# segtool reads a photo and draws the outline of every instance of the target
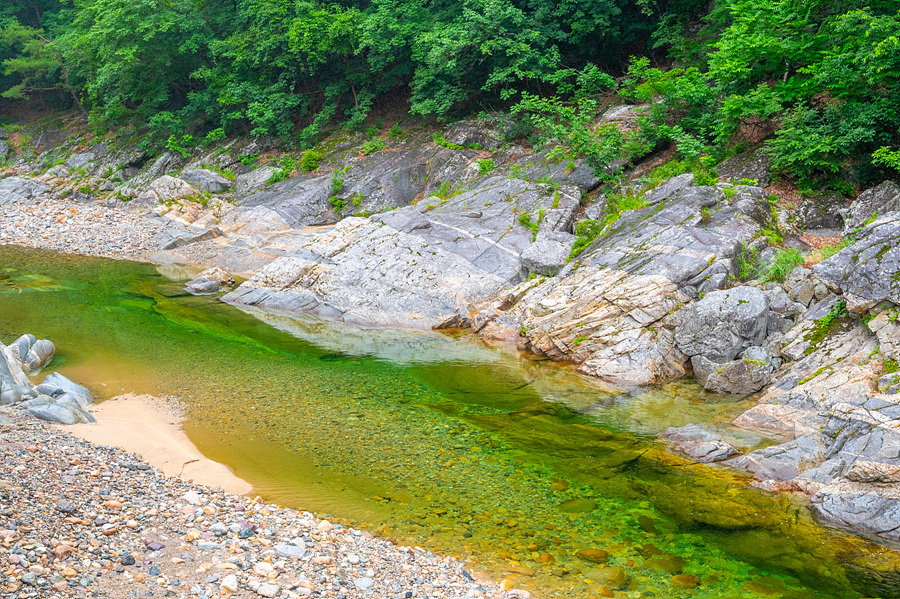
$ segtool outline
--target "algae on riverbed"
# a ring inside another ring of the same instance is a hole
[[[53,340],[60,350],[51,366],[88,385],[103,399],[125,390],[179,395],[190,407],[187,432],[207,456],[230,465],[267,499],[345,518],[397,539],[468,557],[498,577],[508,576],[546,597],[594,597],[600,587],[623,587],[631,597],[739,597],[755,594],[798,597],[898,596],[898,554],[853,536],[816,526],[801,503],[787,496],[762,493],[742,484],[746,477],[723,469],[698,465],[669,454],[651,438],[665,422],[664,410],[651,409],[654,402],[718,420],[740,412],[741,404],[696,402],[697,388],[683,384],[631,395],[599,387],[565,370],[436,335],[352,329],[309,319],[268,318],[273,326],[209,297],[190,297],[150,265],[83,258],[3,247],[0,251],[4,268],[38,275],[54,293],[0,293],[0,337],[10,339],[25,331]],[[578,558],[578,550],[606,551],[605,565]],[[639,423],[629,420],[629,408],[640,414]]]

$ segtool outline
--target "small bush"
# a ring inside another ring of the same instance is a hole
[[[496,166],[494,160],[490,158],[486,158],[484,159],[478,160],[479,174],[487,174],[493,171]]]
[[[738,280],[745,281],[754,278],[758,271],[758,253],[746,247],[742,247],[736,257],[738,265]]]
[[[278,161],[279,168],[272,174],[267,182],[270,185],[285,180],[291,176],[293,171],[296,167],[296,162],[292,157],[288,156]]]
[[[363,143],[362,150],[363,155],[369,155],[382,150],[386,148],[386,143],[384,140],[377,138],[372,138]]]
[[[591,219],[586,219],[577,223],[575,231],[577,238],[572,248],[568,260],[576,257],[596,239],[604,229],[604,225],[599,221]]]
[[[299,168],[301,173],[308,173],[317,169],[318,169],[321,160],[324,156],[323,152],[318,152],[314,150],[307,150],[301,157],[299,163]]]
[[[399,123],[395,123],[388,131],[388,136],[392,139],[396,139],[400,137],[403,133],[403,129]]]
[[[445,139],[442,132],[436,132],[433,136],[433,141],[437,144],[448,149],[453,150],[461,150],[464,148],[457,144],[453,144]]]

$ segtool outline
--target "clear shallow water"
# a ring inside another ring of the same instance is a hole
[[[747,404],[702,394],[693,384],[680,383],[629,394],[596,384],[562,368],[486,348],[470,338],[388,331],[365,331],[306,318],[238,310],[211,297],[191,297],[154,266],[0,247],[0,341],[9,342],[25,331],[53,340],[59,351],[51,367],[90,387],[103,400],[126,390],[179,396],[189,405],[188,433],[206,455],[230,465],[266,499],[344,519],[383,535],[474,560],[476,567],[547,597],[595,597],[600,586],[614,587],[621,567],[629,577],[624,597],[833,597],[896,596],[898,555],[852,536],[814,525],[799,501],[748,489],[741,474],[694,464],[666,453],[652,438],[667,426],[703,421],[745,448],[766,442],[725,424]],[[610,554],[607,568],[576,558],[580,549],[602,549]],[[694,589],[680,588],[695,581],[675,573],[695,575],[701,583]]]

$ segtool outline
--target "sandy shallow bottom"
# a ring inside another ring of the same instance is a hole
[[[181,429],[182,417],[176,403],[148,395],[124,394],[90,407],[90,411],[98,419],[96,423],[61,427],[68,433],[96,444],[116,446],[130,452],[140,454],[147,463],[169,475],[212,487],[220,487],[227,492],[237,494],[249,494],[253,486],[239,478],[225,465],[205,458]]]

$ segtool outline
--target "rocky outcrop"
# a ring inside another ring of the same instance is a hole
[[[191,168],[183,170],[178,178],[188,183],[201,192],[218,193],[225,192],[231,190],[234,185],[229,179],[211,170],[202,168]]]
[[[503,285],[504,280],[481,269],[454,253],[429,245],[424,239],[367,219],[347,218],[332,229],[310,239],[294,250],[292,256],[281,258],[262,268],[253,277],[223,299],[229,302],[310,313],[360,325],[425,329],[467,326],[468,304],[485,297]]]
[[[847,211],[847,202],[842,196],[833,192],[823,192],[817,195],[805,197],[798,206],[795,213],[796,224],[801,230],[826,229],[841,231],[844,227],[844,220],[842,214]]]
[[[879,218],[856,234],[857,242],[813,267],[813,274],[833,291],[843,295],[848,311],[855,313],[862,313],[884,301],[900,304],[900,242],[900,212],[894,212]]]
[[[536,354],[577,364],[580,372],[618,383],[649,384],[685,375],[688,357],[676,345],[677,310],[699,296],[696,288],[719,274],[722,282],[736,271],[732,260],[743,245],[756,236],[769,216],[761,188],[737,187],[729,202],[722,188],[688,186],[690,177],[659,186],[672,193],[667,198],[655,193],[652,206],[624,213],[554,279],[530,281],[500,294],[484,306],[474,321],[477,330],[487,339],[517,340],[521,348]],[[761,323],[765,334],[765,314]]]
[[[164,175],[151,182],[148,188],[134,199],[124,204],[129,210],[148,211],[160,204],[165,204],[183,200],[193,199],[201,194],[198,190],[185,181],[168,175]]]
[[[264,268],[234,292],[224,297],[226,301],[312,313],[371,326],[398,326],[417,329],[469,326],[473,305],[486,300],[493,293],[526,277],[525,251],[539,240],[559,244],[555,267],[573,239],[563,231],[571,227],[580,195],[576,188],[554,189],[520,180],[491,177],[476,188],[447,198],[431,196],[414,205],[376,215],[369,219],[347,218],[330,230],[311,236],[278,236],[284,256]],[[553,256],[545,256],[552,264],[537,267],[554,269]]]
[[[53,373],[47,376],[41,384],[35,387],[25,375],[22,369],[22,363],[31,370],[38,370],[34,366],[43,366],[52,358],[53,344],[47,340],[36,340],[33,335],[24,335],[9,346],[0,345],[0,405],[7,406],[11,405],[15,408],[38,418],[64,424],[95,421],[92,415],[83,409],[93,402],[93,397],[88,389],[71,381],[59,373]]]
[[[764,291],[754,287],[740,286],[731,289],[711,292],[679,314],[679,323],[675,330],[675,340],[680,350],[690,357],[699,356],[715,362],[722,363],[731,360],[748,347],[761,345],[766,336],[768,304]]]
[[[36,200],[48,192],[50,188],[48,185],[38,180],[14,176],[0,179],[0,204],[22,204],[32,202]]]
[[[845,211],[844,218],[845,222],[844,235],[854,234],[856,230],[866,225],[872,218],[886,215],[893,212],[900,212],[900,186],[890,181],[886,181],[881,184],[862,193]]]
[[[755,181],[755,185],[766,188],[770,182],[770,164],[768,156],[763,149],[759,148],[736,155],[715,167],[720,180],[728,181],[737,184],[743,181]]]

